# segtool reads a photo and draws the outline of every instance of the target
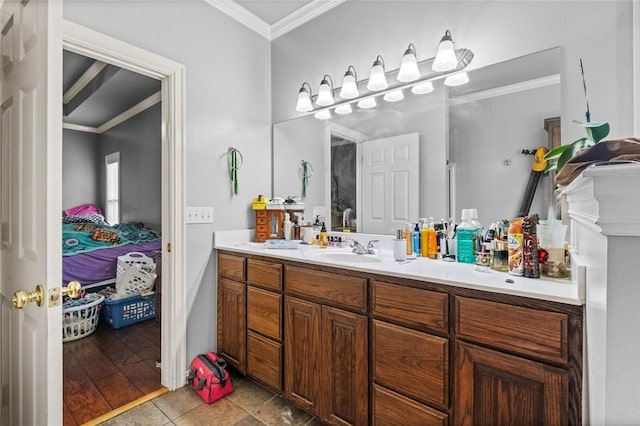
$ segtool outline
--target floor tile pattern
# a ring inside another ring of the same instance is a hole
[[[203,403],[193,390],[186,386],[175,391],[166,393],[154,399],[101,424],[103,426],[123,425],[142,426],[162,426],[166,425],[185,426],[253,426],[278,425],[321,426],[323,423],[295,407],[277,395],[249,379],[234,375],[232,378],[234,386],[234,392],[210,405]]]

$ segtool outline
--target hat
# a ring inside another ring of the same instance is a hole
[[[578,153],[565,164],[561,171],[556,174],[555,182],[560,185],[567,185],[573,181],[578,175],[588,167],[594,164],[612,164],[622,162],[640,162],[640,139],[634,138],[627,138],[623,139],[602,141]]]

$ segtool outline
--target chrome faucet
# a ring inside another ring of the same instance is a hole
[[[351,239],[350,246],[352,248],[352,252],[358,254],[375,254],[375,252],[373,244],[377,242],[379,242],[379,240],[373,240],[369,241],[366,247],[364,246],[356,240],[355,239]]]

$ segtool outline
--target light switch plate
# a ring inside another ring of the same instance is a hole
[[[214,211],[213,207],[186,207],[186,223],[191,224],[214,223]]]

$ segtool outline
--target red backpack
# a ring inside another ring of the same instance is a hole
[[[226,368],[226,360],[219,358],[213,351],[208,353],[199,355],[194,358],[190,366],[188,377],[188,382],[205,403],[210,404],[230,393],[233,392],[233,386]]]

